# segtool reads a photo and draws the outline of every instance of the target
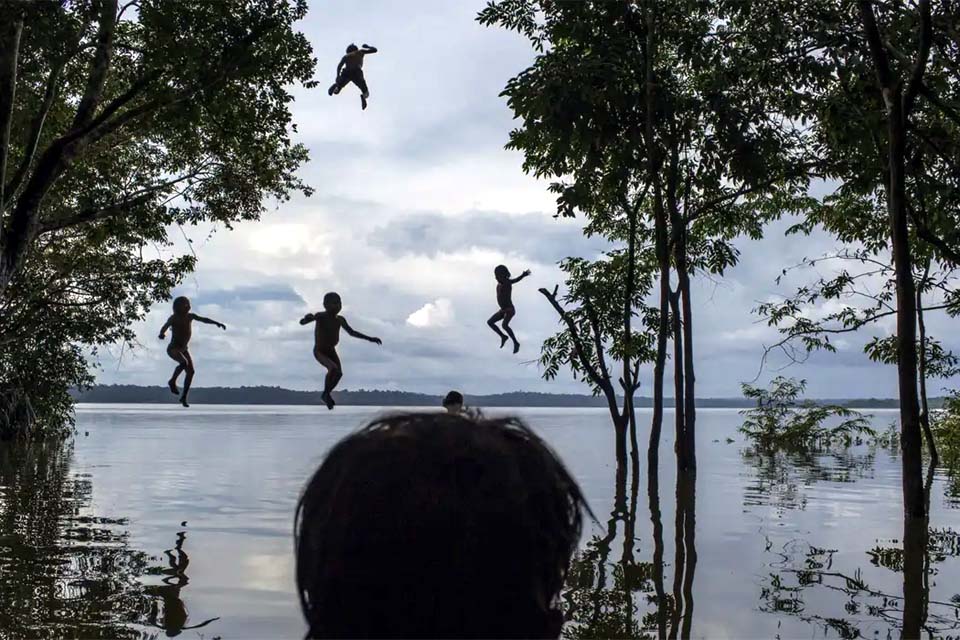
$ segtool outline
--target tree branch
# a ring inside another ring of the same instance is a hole
[[[12,21],[0,28],[0,247],[2,247],[5,194],[4,187],[6,180],[6,173],[10,150],[9,140],[12,120],[17,79],[17,67],[20,45],[20,39],[24,22],[22,12]]]
[[[33,161],[47,116],[58,92],[59,79],[64,68],[66,59],[55,65],[51,71],[46,84],[44,95],[41,105],[31,124],[30,132],[21,162],[16,172],[4,190],[4,198],[12,199],[22,183]]]
[[[558,286],[551,292],[545,288],[540,288],[539,292],[548,300],[560,317],[566,324],[570,332],[576,354],[583,368],[592,381],[599,387],[609,386],[609,380],[603,379],[589,360],[583,347],[580,335],[575,323],[564,308],[560,304],[557,299]]]
[[[605,360],[601,334],[600,335],[599,322],[595,310],[589,300],[585,300],[585,310],[590,324],[599,365],[601,377],[605,380],[609,380],[610,376]]]
[[[913,222],[919,237],[939,250],[942,256],[946,258],[955,265],[960,265],[960,251],[952,247],[945,241],[934,233],[925,223],[920,220],[912,206],[907,207],[910,217]]]
[[[80,211],[71,216],[41,222],[38,227],[38,233],[42,234],[60,230],[70,227],[111,217],[125,212],[131,208],[145,204],[174,185],[196,177],[200,170],[153,186],[136,192],[119,201],[100,207],[91,207]]]
[[[112,54],[112,46],[116,23],[118,0],[100,0],[100,14],[98,18],[97,46],[83,96],[80,101],[71,129],[81,129],[92,117],[101,97],[110,66]]]
[[[883,41],[877,24],[871,0],[859,0],[859,7],[862,24],[874,64],[880,86],[883,91],[885,100],[889,99],[887,94],[893,83],[889,62],[883,45]]]
[[[929,57],[932,39],[931,16],[930,0],[920,0],[918,5],[920,17],[919,51],[911,73],[910,79],[902,99],[904,119],[909,116],[916,96],[923,84],[923,78]]]

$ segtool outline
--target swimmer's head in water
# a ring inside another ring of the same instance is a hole
[[[495,276],[498,281],[501,281],[510,278],[510,273],[508,269],[505,265],[498,265],[494,271]]]
[[[173,300],[173,309],[175,313],[185,313],[189,312],[191,307],[190,302],[188,298],[184,296],[179,296]]]
[[[323,306],[326,311],[336,314],[342,309],[342,301],[338,293],[334,292],[328,292],[323,299]]]
[[[352,53],[358,51],[358,47],[354,44],[352,43],[346,47],[346,53]]]

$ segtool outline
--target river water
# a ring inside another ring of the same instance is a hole
[[[905,619],[932,637],[960,637],[960,490],[940,469],[932,475],[929,535],[920,548],[909,540],[904,554],[899,461],[895,450],[861,445],[821,454],[758,454],[735,432],[741,420],[736,410],[703,409],[698,412],[698,473],[694,483],[676,475],[667,413],[656,482],[650,483],[644,452],[637,482],[618,483],[610,421],[604,409],[488,409],[488,413],[519,413],[554,447],[578,479],[598,520],[587,528],[563,597],[568,617],[564,637],[692,637],[721,638],[899,637]],[[71,446],[0,447],[0,638],[77,637],[298,638],[304,633],[293,586],[292,515],[300,487],[333,443],[384,409],[340,406],[333,413],[315,407],[110,405],[81,405],[77,412],[77,436]],[[897,418],[893,411],[870,410],[880,430]],[[640,412],[640,425],[649,424],[649,412]]]

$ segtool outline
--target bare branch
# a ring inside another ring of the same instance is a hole
[[[600,373],[603,379],[609,380],[610,376],[605,359],[602,338],[600,333],[599,322],[594,309],[589,300],[586,300],[584,305],[591,328],[593,336],[594,344],[600,368]]]
[[[540,288],[539,291],[545,297],[561,318],[566,324],[570,332],[576,354],[584,370],[593,382],[598,386],[602,388],[609,387],[609,380],[602,378],[587,356],[578,330],[573,320],[557,299],[556,295],[559,287],[557,285],[552,293],[545,288]]]

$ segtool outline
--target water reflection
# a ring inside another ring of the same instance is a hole
[[[658,466],[653,458],[647,478],[647,495],[654,542],[651,562],[637,561],[637,520],[639,476],[633,473],[628,497],[626,487],[627,472],[623,466],[616,473],[614,505],[603,534],[594,535],[574,559],[564,595],[567,619],[563,634],[564,638],[687,638],[691,636],[694,606],[693,587],[697,561],[695,537],[695,476],[679,472],[676,491],[674,554],[672,591],[668,593],[665,586],[663,527],[660,505]],[[610,558],[619,550],[619,560]]]
[[[162,629],[168,637],[174,637],[186,630],[202,628],[219,619],[217,616],[192,626],[187,625],[188,615],[186,607],[181,597],[181,591],[189,582],[186,570],[189,564],[189,557],[183,548],[186,537],[186,531],[178,531],[174,548],[163,551],[169,563],[167,567],[153,567],[147,571],[152,575],[163,575],[162,584],[146,586],[145,591],[148,595],[153,596],[146,618],[149,625]]]
[[[186,611],[179,594],[185,585],[187,557],[183,550],[182,531],[174,548],[166,553],[171,565],[168,569],[151,569],[152,557],[129,546],[126,520],[86,515],[91,502],[92,485],[89,476],[71,473],[72,447],[61,443],[34,443],[29,445],[0,443],[0,603],[0,637],[9,639],[67,637],[100,638],[133,638],[156,637],[156,632],[137,629],[141,623],[159,627],[173,635],[186,628]],[[141,576],[159,571],[166,574],[162,586],[150,587],[141,583]]]
[[[766,563],[771,570],[760,581],[760,612],[793,617],[818,628],[823,635],[844,638],[877,637],[885,628],[886,637],[942,637],[960,630],[960,594],[947,601],[930,600],[931,580],[938,575],[937,563],[960,556],[960,534],[948,528],[930,528],[928,519],[904,518],[901,540],[882,540],[866,551],[861,566],[849,571],[837,558],[838,550],[818,547],[800,538],[779,542],[766,535],[766,552],[775,558]],[[755,465],[756,479],[745,488],[744,505],[769,505],[781,509],[803,509],[807,503],[803,488],[817,481],[852,482],[871,476],[876,450],[802,453],[760,452],[753,450],[745,453],[744,459]],[[893,589],[876,587],[865,576],[865,569],[870,565],[902,574],[902,588],[898,594]],[[935,472],[931,466],[926,479],[927,503]]]

